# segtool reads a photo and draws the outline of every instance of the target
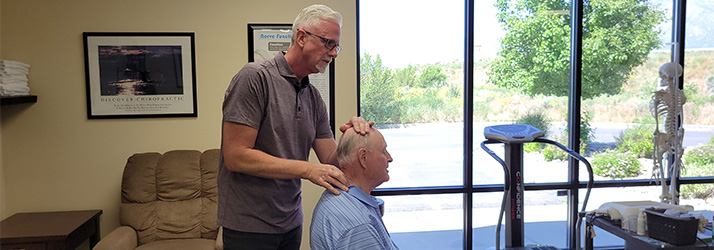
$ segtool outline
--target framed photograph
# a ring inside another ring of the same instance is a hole
[[[194,33],[102,33],[84,32],[84,39],[87,106],[88,119],[121,118],[182,117],[197,117]]]
[[[287,51],[290,46],[292,35],[292,24],[248,24],[248,48],[249,62],[256,62],[271,59],[278,53]],[[323,100],[327,107],[330,117],[330,124],[333,130],[333,134],[335,133],[334,102],[334,59],[323,73],[317,73],[309,75],[310,83],[318,89]]]

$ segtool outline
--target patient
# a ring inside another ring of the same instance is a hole
[[[353,130],[346,131],[341,138],[337,150],[338,162],[348,182],[349,192],[341,191],[341,195],[335,195],[328,191],[323,193],[314,210],[310,230],[310,241],[312,250],[333,249],[397,249],[381,219],[381,215],[376,198],[369,195],[376,187],[389,180],[388,166],[392,159],[386,148],[386,143],[381,133],[373,127],[370,132],[365,135],[356,134]]]

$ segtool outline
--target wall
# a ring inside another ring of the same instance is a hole
[[[0,143],[0,214],[0,218],[6,218],[3,213],[2,211],[6,210],[5,193],[4,176],[2,156],[2,143]],[[4,58],[2,56],[2,40],[1,38],[0,41],[0,58]],[[2,18],[1,18],[0,19],[0,32],[1,35],[2,34]],[[2,111],[0,108],[0,124],[2,120]],[[0,1],[0,18],[1,16],[2,10],[2,5]],[[0,130],[0,142],[2,141],[2,133]],[[0,35],[0,36],[0,38],[3,37]]]
[[[3,106],[0,132],[2,154],[0,215],[3,219],[17,212],[64,210],[103,209],[101,232],[105,235],[118,226],[118,208],[120,200],[120,180],[127,157],[136,152],[154,151],[163,152],[173,149],[196,149],[201,150],[220,147],[221,104],[225,90],[231,78],[247,60],[247,23],[291,23],[299,10],[315,2],[306,0],[288,1],[253,1],[215,0],[211,1],[165,0],[86,1],[82,0],[0,0],[1,55],[3,59],[22,61],[31,65],[29,80],[31,93],[38,96],[38,103]],[[198,118],[168,118],[87,120],[86,108],[84,59],[82,32],[195,32]],[[321,2],[344,14],[344,24],[341,42],[343,49],[336,63],[336,124],[340,124],[356,114],[356,11],[354,1],[326,0]],[[305,181],[304,194],[307,228],[313,207],[322,190]],[[307,249],[307,229],[304,234],[303,249]]]

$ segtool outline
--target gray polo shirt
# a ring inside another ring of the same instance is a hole
[[[272,59],[261,62],[247,64],[234,76],[225,94],[223,105],[223,121],[243,124],[258,130],[255,148],[273,156],[281,158],[307,161],[315,138],[333,138],[329,115],[318,90],[310,84],[307,76],[300,83],[281,52]],[[222,152],[218,176],[218,224],[232,230],[261,233],[283,233],[302,225],[303,219],[301,196],[301,179],[268,179],[226,170]]]

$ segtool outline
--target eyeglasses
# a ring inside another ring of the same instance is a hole
[[[328,39],[324,37],[314,34],[308,31],[303,29],[304,32],[310,35],[312,35],[320,39],[324,42],[324,46],[331,51],[331,50],[336,49],[336,52],[339,54],[341,50],[341,46],[334,40],[332,39]]]

